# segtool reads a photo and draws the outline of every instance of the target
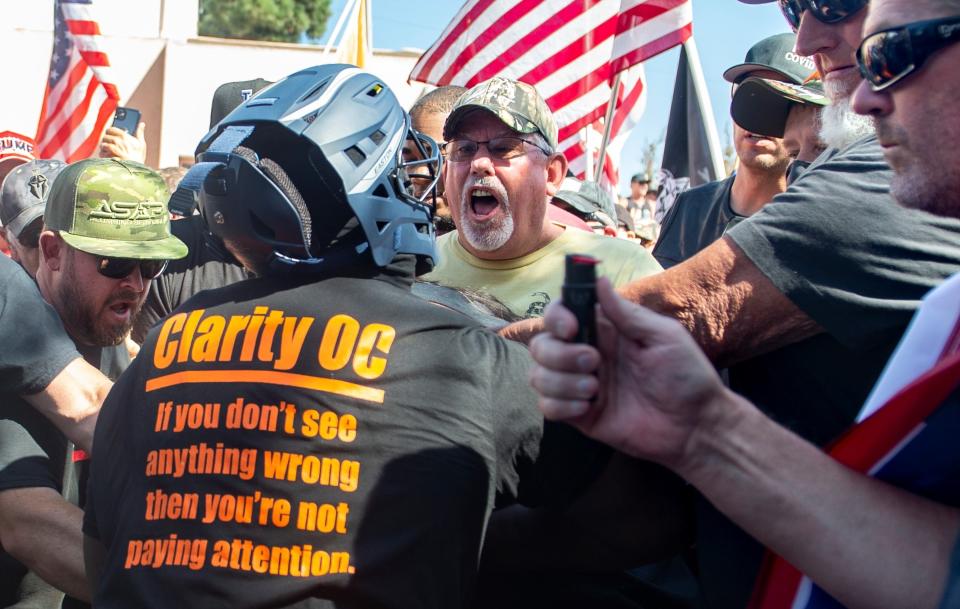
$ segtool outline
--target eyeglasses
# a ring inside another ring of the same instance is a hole
[[[903,26],[880,31],[865,37],[857,51],[857,61],[861,75],[871,86],[874,91],[880,91],[892,86],[920,68],[931,55],[960,39],[960,17],[954,17],[916,22]]]
[[[165,269],[168,263],[168,260],[144,260],[125,258],[118,258],[103,256],[97,256],[97,269],[100,274],[111,279],[121,279],[127,277],[139,265],[140,273],[142,278],[150,280],[157,278]]]
[[[802,13],[806,10],[811,10],[814,17],[821,23],[832,24],[841,22],[859,11],[868,4],[870,0],[778,0],[778,4],[788,23],[795,32],[800,28]]]
[[[526,145],[532,146],[548,155],[552,153],[538,145],[522,138],[509,136],[494,138],[487,141],[476,141],[468,139],[457,139],[447,142],[445,149],[449,161],[457,163],[472,161],[478,152],[481,145],[485,146],[491,157],[500,160],[509,160],[523,155],[527,153]]]

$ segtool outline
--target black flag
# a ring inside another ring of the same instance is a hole
[[[709,101],[701,98],[706,95],[706,90],[696,87],[686,44],[681,49],[680,57],[666,135],[661,169],[658,180],[661,186],[655,218],[660,222],[679,194],[685,190],[719,179],[717,158],[719,154],[712,117],[708,117],[704,109],[709,107]],[[714,146],[710,146],[712,134]]]

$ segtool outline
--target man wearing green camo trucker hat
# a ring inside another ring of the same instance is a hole
[[[64,337],[58,339],[59,325],[42,324],[20,329],[39,344],[62,341],[65,358],[78,351],[85,361],[113,382],[132,361],[124,341],[151,281],[169,260],[186,255],[187,246],[170,236],[165,184],[159,174],[140,164],[109,159],[89,159],[59,168],[45,196],[44,227],[39,236],[40,259],[36,279],[41,297],[52,306],[73,344]],[[0,427],[0,534],[6,547],[0,550],[0,605],[8,606],[7,599],[16,598],[30,606],[60,606],[65,591],[64,608],[89,599],[82,557],[80,526],[88,462],[81,451],[75,451],[55,426],[21,402],[9,400]]]
[[[59,312],[67,330],[78,343],[94,346],[116,345],[122,342],[145,298],[150,282],[161,273],[168,260],[183,258],[188,252],[187,245],[171,235],[165,182],[158,173],[141,164],[113,159],[87,159],[70,165],[61,172],[51,189],[44,218],[45,226],[40,238],[41,260],[38,282],[47,299]]]
[[[661,270],[649,254],[634,243],[607,238],[584,231],[572,230],[550,220],[547,205],[560,189],[567,171],[567,161],[558,150],[558,126],[548,105],[532,85],[497,76],[470,89],[459,98],[443,125],[446,159],[443,170],[446,199],[457,229],[437,239],[439,262],[425,278],[453,288],[482,288],[499,299],[515,314],[526,317],[541,315],[544,304],[560,295],[565,253],[590,254],[602,260],[599,272],[618,285]]]

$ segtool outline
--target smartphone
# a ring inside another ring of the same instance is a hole
[[[140,120],[141,114],[139,110],[133,108],[123,107],[117,107],[112,126],[119,128],[135,136]]]

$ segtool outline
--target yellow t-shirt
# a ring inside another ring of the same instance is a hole
[[[607,277],[617,287],[663,270],[650,253],[637,243],[566,227],[560,236],[542,248],[523,257],[506,260],[483,260],[472,255],[459,244],[456,230],[441,236],[437,243],[439,263],[432,272],[421,278],[451,287],[483,290],[500,300],[514,313],[523,317],[540,317],[547,303],[560,296],[564,275],[565,255],[573,253],[589,255],[599,259],[598,275]]]

